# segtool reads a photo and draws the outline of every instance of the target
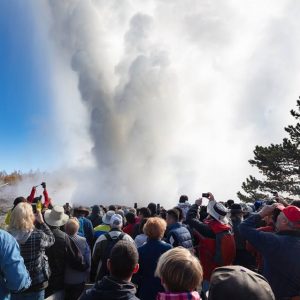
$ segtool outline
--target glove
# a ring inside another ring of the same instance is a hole
[[[44,182],[42,182],[41,185],[45,190],[46,187],[46,183]]]

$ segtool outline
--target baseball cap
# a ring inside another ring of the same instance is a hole
[[[119,214],[115,214],[111,217],[110,222],[110,226],[113,227],[118,227],[122,226],[123,220],[121,215]]]
[[[244,299],[251,300],[275,300],[275,297],[269,284],[265,278],[261,275],[241,266],[226,266],[224,267],[220,267],[215,269],[212,275],[210,283],[210,287],[209,291],[208,300],[221,300],[225,299],[236,300]]]
[[[298,227],[300,227],[300,208],[297,207],[292,205],[285,207],[281,205],[278,205],[277,208],[281,210],[284,215],[285,215],[288,220]]]

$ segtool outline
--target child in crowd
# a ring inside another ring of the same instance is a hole
[[[158,294],[156,300],[199,300],[200,296],[196,290],[200,287],[203,277],[203,272],[199,260],[186,249],[182,247],[177,247],[166,252],[160,257],[156,270],[155,275],[159,277],[166,291]]]

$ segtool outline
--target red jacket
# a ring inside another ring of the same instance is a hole
[[[198,245],[198,254],[203,270],[204,275],[203,278],[209,281],[212,273],[215,268],[218,267],[232,264],[234,260],[236,251],[234,236],[230,233],[231,227],[227,225],[222,224],[215,220],[206,220],[204,223],[208,225],[211,230],[215,233],[216,239],[204,237],[199,232],[195,231],[194,234],[195,239]]]
[[[47,209],[50,203],[50,201],[46,187],[43,192],[44,198],[44,202],[43,206]],[[36,191],[36,187],[32,187],[31,193],[30,194],[27,198],[28,203],[33,203],[33,202],[35,195]]]

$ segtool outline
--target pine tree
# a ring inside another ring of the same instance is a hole
[[[250,175],[242,185],[242,189],[247,193],[246,195],[240,192],[236,193],[241,200],[247,202],[263,197],[268,193],[275,191],[292,195],[300,195],[300,124],[298,120],[300,119],[300,96],[297,102],[297,111],[291,110],[291,114],[297,121],[296,125],[290,125],[284,129],[288,133],[289,137],[283,139],[282,143],[278,144],[272,144],[266,147],[262,146],[256,146],[254,152],[254,159],[249,160],[250,164],[258,168],[260,173],[263,175],[263,179],[260,180]]]

